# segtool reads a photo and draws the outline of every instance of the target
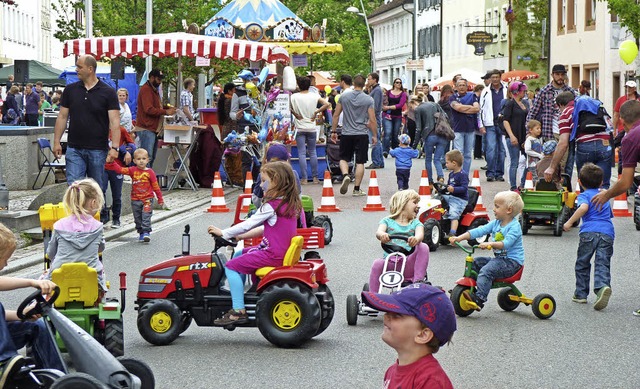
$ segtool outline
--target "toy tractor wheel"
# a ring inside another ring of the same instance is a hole
[[[467,230],[468,231],[479,227],[488,224],[488,220],[484,219],[475,219],[469,226]],[[480,237],[476,239],[472,239],[468,240],[469,245],[474,246],[488,241],[490,237],[489,233],[487,235]]]
[[[528,218],[528,215],[524,213],[523,213],[519,216],[520,218],[520,223],[523,236],[524,234],[525,236],[528,232],[529,228]]]
[[[105,320],[104,342],[104,346],[114,357],[118,357],[124,355],[124,347],[123,324],[122,320]]]
[[[324,229],[324,244],[327,245],[332,241],[333,233],[333,228],[332,223],[329,217],[325,215],[321,215],[314,218],[312,225],[315,227],[320,227]]]
[[[532,310],[535,316],[542,320],[547,319],[553,316],[555,312],[556,308],[556,304],[555,300],[551,295],[547,294],[539,294],[533,299],[532,306]]]
[[[325,300],[327,303],[324,308],[322,302],[319,302],[322,309],[322,317],[319,328],[314,336],[321,334],[330,324],[333,318],[335,311],[335,301],[331,292],[327,285],[320,285],[318,290],[327,294]]]
[[[640,230],[640,197],[637,193],[635,194],[634,195],[634,204],[633,208],[634,210],[633,215],[634,221],[636,228],[636,230]]]
[[[512,289],[508,287],[504,287],[506,288],[501,289],[497,296],[497,300],[499,307],[505,311],[513,311],[518,307],[520,303],[516,301],[511,300],[509,296],[516,296]]]
[[[161,299],[156,300],[151,300],[140,308],[138,313],[137,324],[138,329],[142,337],[148,342],[155,345],[163,345],[170,344],[179,336],[181,328],[181,320],[182,314],[177,306],[172,301]]]
[[[85,389],[102,389],[106,386],[96,378],[88,374],[84,373],[77,372],[73,372],[62,377],[55,381],[55,382],[51,387],[51,389],[76,389],[80,388]]]
[[[152,370],[148,364],[140,360],[134,358],[128,357],[119,357],[118,360],[125,368],[128,372],[136,376],[140,379],[141,383],[141,389],[155,389],[155,378]]]
[[[453,290],[450,297],[453,304],[455,313],[461,317],[465,317],[470,315],[475,310],[467,304],[468,300],[464,297],[463,292],[470,289],[469,287],[460,285],[456,285]]]
[[[554,230],[553,232],[554,236],[558,236],[558,237],[562,236],[563,230],[563,226],[562,213],[556,216],[554,226]]]
[[[347,295],[347,324],[353,326],[357,324],[359,305],[356,295]],[[367,286],[369,284],[364,284]]]
[[[441,230],[440,225],[438,221],[434,219],[428,219],[424,224],[424,235],[423,242],[428,245],[430,251],[435,252],[438,248],[440,244],[441,234]]]
[[[315,296],[308,287],[294,282],[279,282],[268,287],[261,294],[256,306],[256,314],[257,326],[264,337],[273,344],[279,347],[287,348],[298,347],[315,335],[320,327],[322,315],[320,304]]]
[[[65,375],[65,374],[57,370],[49,369],[35,369],[30,371],[38,380],[42,384],[41,388],[50,388],[58,380]],[[16,387],[22,387],[21,385]]]
[[[181,321],[180,334],[184,333],[187,329],[188,329],[192,322],[192,318],[191,314],[187,312],[183,312],[182,314]]]

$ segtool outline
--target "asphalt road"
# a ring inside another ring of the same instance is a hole
[[[328,265],[330,287],[336,300],[336,314],[329,329],[300,349],[278,349],[265,340],[256,328],[237,329],[231,332],[216,328],[200,328],[193,325],[171,345],[160,347],[150,345],[140,337],[136,325],[136,312],[133,307],[140,269],[180,253],[183,224],[190,223],[192,233],[192,252],[209,252],[214,245],[206,232],[206,225],[228,226],[231,222],[232,214],[205,214],[198,211],[158,226],[150,244],[139,244],[131,234],[109,243],[104,256],[107,275],[117,295],[117,275],[121,270],[128,273],[129,287],[125,317],[126,354],[146,360],[154,370],[158,388],[374,388],[381,387],[384,371],[395,359],[394,351],[381,341],[382,318],[359,317],[357,326],[347,326],[345,301],[348,294],[357,294],[367,280],[371,261],[382,254],[374,235],[379,219],[387,214],[380,212],[362,212],[366,199],[338,195],[336,184],[336,202],[343,212],[330,214],[335,230],[333,242],[320,252]],[[628,388],[639,387],[640,377],[635,336],[640,323],[640,318],[630,315],[640,304],[635,297],[638,293],[638,234],[630,218],[614,219],[617,234],[612,263],[613,294],[608,307],[599,313],[591,307],[595,296],[591,295],[587,306],[571,303],[575,280],[573,269],[578,242],[577,229],[554,238],[550,229],[534,227],[524,239],[526,258],[523,279],[516,284],[529,298],[541,293],[551,293],[557,301],[557,313],[545,322],[536,318],[529,307],[521,306],[513,312],[503,312],[495,301],[496,291],[492,291],[483,311],[458,320],[458,329],[451,344],[442,348],[436,356],[457,388]],[[432,281],[450,290],[463,271],[464,253],[457,248],[442,247],[430,255],[429,274]],[[377,170],[383,201],[386,205],[395,188],[393,169]],[[482,178],[484,202],[489,209],[494,193],[508,186],[503,183],[488,183]],[[4,307],[16,307],[28,291],[2,292]],[[317,207],[320,201],[320,186],[308,185],[303,190],[313,195]],[[417,190],[422,159],[414,164],[412,182]],[[36,277],[40,268],[21,270],[18,275]]]

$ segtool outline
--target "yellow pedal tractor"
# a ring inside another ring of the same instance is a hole
[[[59,268],[52,271],[51,279],[60,289],[60,295],[53,305],[57,310],[91,335],[113,355],[117,357],[124,355],[123,315],[125,307],[126,273],[120,272],[120,301],[112,298],[100,299],[97,274],[96,270],[81,262],[82,263],[65,263]],[[69,215],[63,204],[45,204],[39,208],[40,223],[43,233],[45,251],[44,262],[45,271],[49,271],[50,261],[46,253],[53,229],[54,222]],[[66,352],[64,342],[56,332],[56,341],[61,351]],[[99,253],[100,258],[102,262],[102,253]],[[97,220],[99,215],[95,215]]]

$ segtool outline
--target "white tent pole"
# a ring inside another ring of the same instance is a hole
[[[92,0],[85,0],[85,11],[86,37],[89,38],[93,38],[93,27],[92,6]]]
[[[153,9],[153,0],[146,0],[146,34],[150,35],[153,34],[153,25],[152,27],[153,19],[152,11]],[[152,55],[149,55],[146,59],[145,65],[145,69],[147,74],[147,76],[152,69]]]

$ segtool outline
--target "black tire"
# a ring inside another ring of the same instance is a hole
[[[52,389],[104,389],[105,385],[96,378],[88,374],[84,373],[77,372],[73,372],[62,377],[55,381],[51,388]]]
[[[181,321],[180,334],[184,333],[190,326],[193,320],[191,314],[187,312],[183,312],[182,314]]]
[[[511,288],[507,287],[501,289],[497,296],[497,300],[499,307],[505,311],[513,311],[518,307],[520,303],[516,301],[511,300],[508,296],[516,295]]]
[[[563,205],[561,212],[562,223],[564,224],[565,223],[569,220],[572,214],[570,208],[565,205]]]
[[[322,215],[314,217],[312,225],[316,227],[320,227],[324,229],[324,245],[328,245],[332,241],[333,233],[333,228],[332,223],[329,217],[325,215]]]
[[[369,283],[368,282],[364,284],[363,287],[362,291],[364,292],[368,292],[370,289]]]
[[[456,285],[452,291],[450,298],[454,307],[454,310],[457,315],[461,317],[465,317],[468,316],[474,312],[474,309],[465,307],[464,301],[467,299],[463,296],[463,292],[470,289],[469,287],[460,285]]]
[[[148,342],[155,345],[167,345],[174,341],[180,334],[182,313],[176,305],[169,300],[159,299],[157,300],[151,300],[140,308],[137,319],[137,324],[138,330],[142,337]]]
[[[141,389],[155,389],[155,379],[154,374],[152,370],[148,364],[140,360],[134,358],[128,357],[119,357],[118,360],[125,368],[128,372],[136,376],[140,379],[141,383]]]
[[[280,282],[266,288],[261,294],[256,306],[256,314],[257,326],[264,337],[270,342],[278,347],[289,348],[298,347],[314,336],[319,329],[322,317],[320,305],[311,290],[306,286],[292,282]]]
[[[332,321],[335,311],[335,301],[331,292],[327,285],[320,285],[318,290],[327,294],[327,298],[324,300],[328,302],[326,309],[325,307],[324,309],[322,303],[319,302],[322,310],[322,318],[319,327],[314,336],[317,336],[326,330]]]
[[[118,357],[124,355],[124,343],[123,324],[122,320],[105,320],[104,342],[104,346],[114,357]]]
[[[547,319],[553,316],[556,310],[556,304],[555,300],[551,295],[547,294],[539,294],[533,299],[532,306],[532,310],[535,316],[543,320]]]
[[[520,223],[523,236],[524,234],[525,236],[528,232],[529,228],[528,219],[528,215],[527,215],[523,213],[523,214],[520,215]]]
[[[440,240],[442,235],[440,224],[437,220],[433,219],[428,219],[424,224],[424,234],[423,243],[427,244],[429,248],[430,252],[435,252],[438,248],[440,244]]]
[[[477,219],[472,222],[469,226],[467,230],[468,231],[481,226],[488,224],[488,220],[481,218],[482,219]],[[468,242],[469,245],[474,246],[485,242],[489,240],[491,234],[487,234],[486,236],[478,238],[479,239],[469,239]]]
[[[359,305],[356,295],[347,295],[347,321],[348,325],[353,326],[357,324]]]
[[[563,225],[562,214],[558,214],[555,219],[553,235],[559,237],[561,237],[563,232]]]
[[[19,378],[11,379],[3,386],[6,388],[44,389],[49,388],[59,379],[65,375],[63,372],[52,369],[31,369],[31,372],[42,385],[38,385],[34,380],[31,375],[24,374]]]

